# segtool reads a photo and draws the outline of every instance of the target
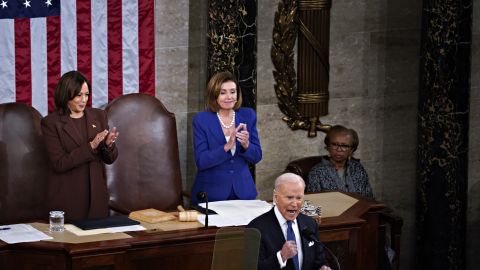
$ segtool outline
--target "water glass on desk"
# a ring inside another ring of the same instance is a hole
[[[49,214],[49,228],[50,232],[63,232],[64,230],[64,212],[62,211],[50,211]]]

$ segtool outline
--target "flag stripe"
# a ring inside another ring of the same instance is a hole
[[[72,70],[77,70],[77,37],[76,4],[76,0],[70,0],[68,1],[61,1],[61,74],[65,73]]]
[[[89,104],[95,107],[103,107],[110,101],[123,94],[141,92],[155,95],[154,0],[72,0],[30,1],[31,6],[22,0],[18,2],[12,1],[8,7],[0,7],[0,83],[0,102],[23,102],[32,105],[44,115],[54,110],[54,90],[61,75],[72,70],[79,70],[93,83]]]
[[[46,31],[46,19],[44,16],[39,18],[34,18],[30,20],[31,46],[31,71],[32,73],[31,77],[32,85],[32,105],[43,115],[47,114],[48,110],[47,71],[47,56],[46,52],[47,48]]]
[[[76,6],[77,8],[77,69],[91,82],[91,77],[92,57],[91,52],[92,48],[91,31],[92,33],[91,22],[91,8],[90,1],[81,0],[77,0]],[[86,106],[91,106],[91,98],[89,98]]]
[[[61,29],[60,16],[54,16],[50,17],[47,17],[47,67],[48,97],[48,111],[53,111],[55,107],[54,100],[54,91],[61,74],[61,66],[60,62],[61,56],[61,49],[59,45],[61,41],[60,32],[61,34]]]
[[[15,19],[15,49],[16,89],[16,100],[31,105],[31,68],[30,29],[30,19]]]
[[[122,23],[122,48],[123,54],[122,58],[123,66],[123,94],[134,93],[138,93],[139,86],[138,79],[139,73],[138,50],[138,14],[136,1],[128,0],[122,0],[122,13],[127,14],[132,14],[129,16],[123,16]]]
[[[154,7],[154,0],[148,0],[144,1],[139,1],[138,5],[139,31],[139,80],[139,86],[140,92],[155,95],[155,62],[154,51],[155,47],[154,40]]]
[[[0,92],[0,103],[12,102],[16,100],[15,89],[16,89],[15,76],[15,60],[14,21],[12,20],[0,20],[0,80],[4,88]]]
[[[108,83],[109,87],[108,96],[108,100],[111,101],[116,97],[123,94],[122,69],[123,71],[122,62],[122,33],[121,35],[122,27],[122,9],[121,0],[108,0],[108,8],[107,13],[108,45],[109,49],[108,54]]]
[[[108,102],[108,57],[107,34],[107,0],[97,0],[92,2],[92,10],[91,14],[92,20],[92,28],[96,29],[92,33],[92,58],[96,60],[92,64],[92,93],[91,97],[92,101],[92,106],[97,108],[104,107]]]

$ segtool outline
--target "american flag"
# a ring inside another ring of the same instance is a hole
[[[116,97],[124,94],[140,92],[154,95],[155,87],[154,26],[154,0],[0,0],[0,103],[11,102],[22,102],[33,105],[43,116],[54,109],[53,95],[56,84],[63,73],[73,70],[80,70],[92,83],[92,91],[89,102],[92,107],[102,107]]]

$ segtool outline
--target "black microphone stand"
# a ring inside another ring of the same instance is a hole
[[[197,199],[200,201],[204,201],[206,203],[205,214],[205,228],[209,227],[208,226],[208,216],[209,212],[208,203],[208,197],[207,192],[202,191],[197,193]]]
[[[334,260],[337,268],[337,270],[341,270],[340,264],[337,257],[336,256],[327,246],[318,240],[316,238],[314,234],[309,228],[306,227],[302,229],[301,230],[300,234],[305,238],[310,241],[312,241],[321,245],[329,254]]]
[[[205,228],[208,228],[208,219],[209,213],[208,202],[208,198],[205,192],[206,202],[205,200],[206,205],[205,218]]]

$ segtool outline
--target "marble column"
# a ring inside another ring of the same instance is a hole
[[[417,258],[416,269],[465,269],[466,213],[468,173],[468,145],[470,76],[472,17],[472,0],[424,0],[422,19],[422,45],[420,67],[420,79],[418,121],[417,182]]]
[[[256,108],[256,77],[257,72],[256,68],[257,60],[257,0],[208,0],[207,34],[208,38],[208,78],[218,71],[229,71],[233,73],[239,82],[243,96],[243,106],[246,107]]]

